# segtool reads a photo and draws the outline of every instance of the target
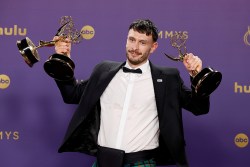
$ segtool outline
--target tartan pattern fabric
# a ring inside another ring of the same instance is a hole
[[[156,161],[155,163],[154,159],[149,159],[151,160],[140,161],[133,163],[129,164],[125,164],[124,167],[156,167]]]
[[[134,163],[126,164],[125,163],[124,167],[156,167],[156,161],[155,163],[154,159],[149,159],[151,160],[139,161]],[[98,167],[97,162],[96,162],[91,166],[94,167]]]

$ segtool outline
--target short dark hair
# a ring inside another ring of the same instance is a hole
[[[158,39],[158,30],[157,28],[151,20],[147,19],[143,20],[145,19],[139,19],[135,21],[129,26],[129,30],[132,29],[140,33],[145,33],[147,36],[152,35],[153,40],[155,43]]]

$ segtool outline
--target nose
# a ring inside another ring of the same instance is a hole
[[[134,42],[132,46],[133,51],[134,50],[138,50],[139,48],[139,42]]]

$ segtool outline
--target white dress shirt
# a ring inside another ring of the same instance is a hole
[[[101,146],[125,150],[126,153],[131,152],[135,152],[145,150],[153,149],[159,146],[159,140],[158,142],[159,132],[159,124],[154,91],[150,67],[148,60],[146,63],[139,67],[142,71],[142,74],[128,73],[124,73],[121,68],[111,81],[106,89],[102,95],[100,100],[101,106],[101,122],[100,129],[98,137],[98,144]],[[126,62],[126,67],[131,68]]]

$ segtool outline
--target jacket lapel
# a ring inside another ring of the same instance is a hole
[[[166,91],[165,92],[166,88],[167,82],[165,74],[158,68],[156,67],[150,62],[151,71],[153,83],[155,95],[156,101],[157,109],[159,112],[163,110],[163,106],[164,104],[163,102],[166,96]],[[164,91],[165,93],[163,93]]]
[[[78,108],[87,112],[83,112],[84,114],[83,116],[85,117],[91,109],[91,107],[96,105],[100,98],[103,93],[110,82],[119,70],[124,63],[110,62],[105,62],[105,63],[101,65],[101,67],[96,69],[91,77],[89,81],[88,87],[87,87],[83,97],[82,98],[82,104],[81,102]],[[86,108],[81,108],[84,107]]]
[[[110,82],[119,70],[125,63],[125,62],[123,63],[111,63],[107,66],[102,69],[102,73],[100,79],[99,79],[97,84],[96,85],[96,94],[95,94],[97,99],[99,99],[101,95],[104,91]]]
[[[124,63],[114,63],[110,62],[110,63],[103,64],[101,68],[95,69],[97,70],[93,72],[94,76],[91,76],[89,80],[90,83],[88,85],[84,94],[83,95],[79,105],[78,106],[73,116],[66,134],[65,137],[65,141],[67,141],[73,132],[81,125],[88,115],[93,109],[93,107],[98,106],[98,102],[102,94],[114,76],[118,71]]]

